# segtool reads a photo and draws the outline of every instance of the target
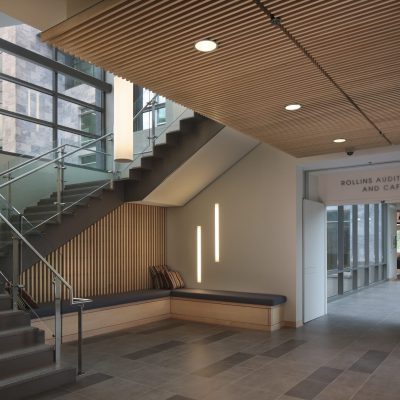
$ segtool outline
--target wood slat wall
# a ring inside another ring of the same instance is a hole
[[[127,292],[137,290],[151,288],[151,283],[148,269],[149,265],[161,265],[166,263],[166,236],[166,208],[129,203],[125,203],[49,255],[47,259],[75,289],[74,295],[78,297],[86,297]],[[21,280],[33,298],[40,303],[50,302],[53,298],[52,276],[41,262],[36,264],[23,273]]]

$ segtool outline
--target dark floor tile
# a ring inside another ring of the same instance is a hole
[[[231,336],[236,334],[236,332],[232,331],[224,331],[201,339],[194,342],[191,344],[206,344],[213,343]]]
[[[54,400],[70,393],[70,392],[61,388],[62,389],[56,389],[46,392],[33,396],[29,396],[29,400]]]
[[[307,379],[309,379],[323,382],[330,383],[336,379],[336,378],[344,371],[339,369],[328,367],[320,367],[310,375]]]
[[[203,377],[212,377],[233,367],[253,357],[254,355],[243,353],[236,353],[219,361],[201,369],[193,373]]]
[[[68,391],[73,391],[80,390],[89,386],[91,386],[107,380],[113,378],[113,376],[107,374],[99,373],[93,373],[95,374],[86,375],[79,378],[75,384],[66,387]]]
[[[275,358],[281,357],[282,355],[286,354],[291,351],[307,342],[304,340],[299,340],[293,339],[288,341],[287,341],[276,347],[263,353],[263,355],[270,357]]]
[[[302,381],[295,386],[286,393],[287,396],[289,396],[306,400],[311,400],[319,394],[328,384],[324,382],[309,380],[307,379]]]
[[[350,371],[351,370],[359,372],[370,373],[374,372],[377,367],[385,360],[389,353],[375,350],[371,350],[366,352],[363,356],[350,367]]]
[[[166,350],[179,346],[183,344],[182,342],[172,340],[158,345],[141,350],[122,356],[124,358],[135,360],[159,353]]]
[[[192,400],[194,399],[183,396],[179,395],[175,395],[171,397],[170,397],[167,399],[165,400]]]
[[[137,332],[139,334],[150,334],[160,332],[178,327],[179,327],[185,324],[182,322],[177,321],[173,321],[162,325],[161,326],[152,328]]]

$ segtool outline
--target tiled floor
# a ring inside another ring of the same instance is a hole
[[[84,347],[87,373],[81,377],[75,385],[36,397],[31,400],[135,400],[186,400],[190,399],[219,400],[297,399],[312,400],[400,400],[400,282],[387,282],[329,304],[329,315],[306,324],[302,329],[285,329],[272,333],[231,328],[170,320],[87,340]],[[64,345],[65,358],[72,362],[75,355],[74,345]]]

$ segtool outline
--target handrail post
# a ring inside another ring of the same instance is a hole
[[[56,276],[54,279],[54,284],[55,318],[55,361],[58,366],[61,360],[61,352],[62,332],[61,309],[61,299],[62,295],[61,282]]]
[[[56,202],[57,208],[57,220],[60,224],[61,223],[62,215],[61,215],[63,207],[64,203],[63,205],[62,199],[64,188],[64,177],[65,163],[64,161],[65,147],[62,147],[59,149],[58,160],[55,167],[57,170],[57,184],[56,182],[57,190],[57,198]]]
[[[78,309],[78,375],[80,375],[84,374],[84,373],[82,366],[82,355],[83,335],[83,325],[82,320],[83,310],[84,304],[79,304]]]
[[[155,132],[156,124],[156,101],[154,98],[151,103],[152,122],[152,134],[151,139],[153,147],[155,146],[156,136],[156,130]]]
[[[13,265],[12,274],[12,284],[11,288],[12,292],[12,306],[14,311],[18,310],[18,306],[19,284],[19,278],[21,263],[21,241],[17,235],[13,234],[12,237],[12,244],[13,248],[12,253],[13,257],[12,258],[12,267]]]

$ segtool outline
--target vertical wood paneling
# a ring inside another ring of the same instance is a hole
[[[91,226],[49,255],[47,259],[75,289],[75,296],[82,297],[89,297],[107,294],[113,294],[151,288],[151,281],[148,269],[149,265],[161,265],[166,263],[166,208],[129,203],[125,203]],[[48,302],[53,300],[53,292],[52,277],[43,263],[39,262],[23,273],[21,280],[33,298],[40,303]],[[64,291],[64,297],[68,294]]]

